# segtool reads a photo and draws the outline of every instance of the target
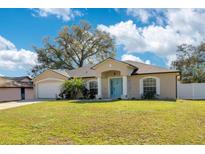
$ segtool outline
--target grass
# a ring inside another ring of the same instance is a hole
[[[124,101],[106,102],[80,103],[65,101],[53,101],[30,105],[4,110],[0,110],[0,144],[205,144],[205,101],[185,101],[181,100],[176,102],[168,101]]]

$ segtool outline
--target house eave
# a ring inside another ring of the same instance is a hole
[[[156,74],[165,74],[176,73],[180,73],[180,71],[171,71],[169,72],[157,72],[143,73],[133,73],[130,75],[143,75]]]

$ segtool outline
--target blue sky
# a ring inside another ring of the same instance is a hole
[[[200,9],[0,9],[0,17],[1,21],[0,28],[0,75],[15,76],[26,75],[29,70],[36,62],[36,55],[33,50],[32,45],[39,47],[42,45],[42,39],[47,36],[55,37],[63,26],[67,25],[78,24],[81,19],[89,21],[92,26],[100,30],[108,32],[115,39],[116,43],[117,53],[116,58],[120,60],[134,60],[164,67],[169,67],[171,60],[175,59],[176,50],[176,46],[183,43],[188,43],[196,45],[203,41],[204,41],[205,32],[204,28],[205,22],[201,20],[205,17],[204,11]]]

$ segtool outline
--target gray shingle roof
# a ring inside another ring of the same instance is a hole
[[[70,77],[95,77],[96,75],[95,74],[95,70],[94,70],[90,68],[94,65],[88,65],[86,66],[72,70],[68,70],[67,73],[68,73]]]
[[[70,77],[67,70],[61,70],[63,69],[56,70],[58,69],[52,69],[52,71],[53,71],[64,76],[69,77]]]
[[[176,72],[180,72],[176,70],[166,69],[168,68],[163,68],[161,67],[148,64],[141,63],[136,61],[125,61],[128,63],[133,65],[137,67],[139,69],[135,69],[132,73],[132,75],[143,74],[159,73],[165,73]]]
[[[9,88],[14,87],[33,87],[32,79],[30,77],[26,76],[21,76],[23,77],[0,77],[0,86],[1,88],[4,87],[2,88],[7,87]],[[23,80],[26,78],[30,80],[27,82],[21,80]]]
[[[100,64],[101,64],[109,59],[113,60],[120,63],[123,63],[132,67],[136,68],[137,67],[133,65],[129,63],[128,63],[125,61],[123,61],[117,60],[111,57],[108,58],[92,66],[91,68],[96,68],[94,67]]]
[[[28,79],[30,80],[32,79],[28,76],[24,76],[16,77],[8,77],[4,76],[6,77],[3,76],[3,78],[10,79],[11,80],[20,81],[24,79]]]
[[[69,78],[72,77],[94,77],[95,75],[95,71],[92,69],[90,68],[94,65],[87,65],[85,66],[71,70],[57,70],[53,69],[51,70],[57,73],[65,76]]]
[[[163,73],[178,72],[177,70],[172,70],[165,68],[160,67],[158,66],[150,65],[142,63],[135,61],[127,61],[123,62],[122,60],[123,63],[128,64],[131,66],[134,66],[136,69],[133,70],[132,75],[143,74],[159,73]],[[92,67],[97,65],[87,65],[76,69],[70,70],[52,70],[58,73],[68,77],[96,77],[95,70],[91,68],[94,68]]]

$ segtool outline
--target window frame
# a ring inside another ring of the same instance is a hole
[[[143,79],[143,93],[150,92],[155,92],[153,93],[157,94],[157,80],[154,78],[145,78],[147,79]]]
[[[89,91],[92,90],[96,90],[96,95],[98,91],[98,84],[97,80],[93,79],[95,80],[89,80],[87,83],[87,88]],[[90,83],[93,83],[91,82],[96,82],[96,89],[94,88],[91,89],[90,87]]]
[[[158,77],[152,76],[146,76],[148,77],[144,77],[140,79],[140,95],[143,95],[144,93],[144,86],[143,81],[146,79],[150,78],[154,78],[156,81],[156,94],[159,95],[160,95],[160,79]]]

